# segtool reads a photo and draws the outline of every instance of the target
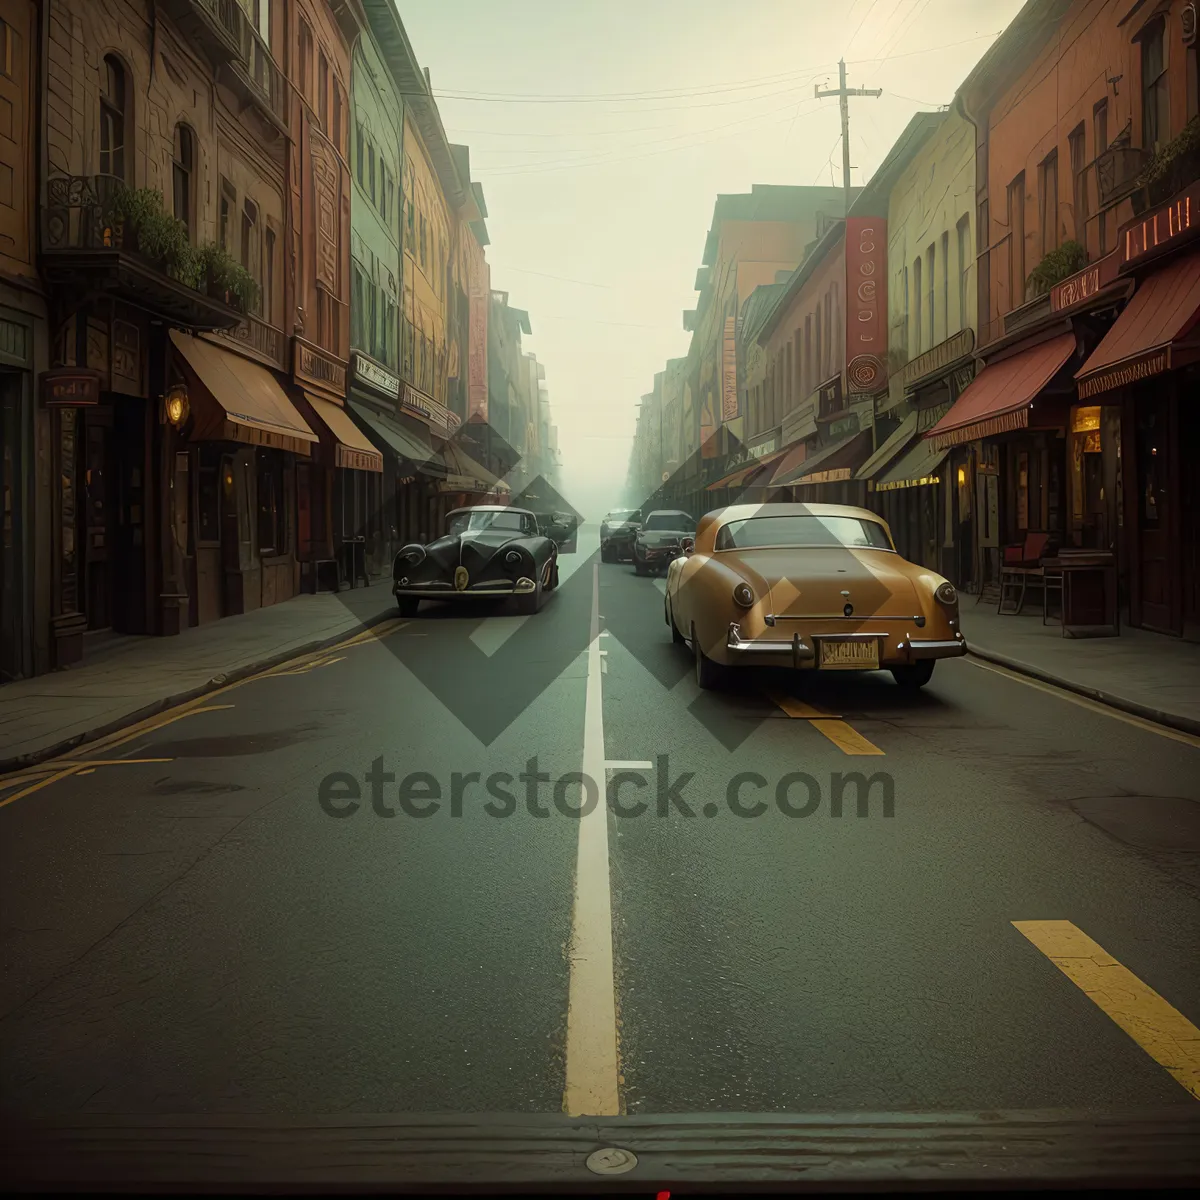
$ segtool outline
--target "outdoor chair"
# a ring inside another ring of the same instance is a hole
[[[998,613],[1004,615],[1016,615],[1022,611],[1028,587],[1032,586],[1042,590],[1044,606],[1045,582],[1045,572],[1041,561],[1048,555],[1050,540],[1048,532],[1027,532],[1024,543],[1005,547],[1000,575],[1001,586]]]

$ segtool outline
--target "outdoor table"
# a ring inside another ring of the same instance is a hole
[[[1060,573],[1062,580],[1061,603],[1061,622],[1064,637],[1119,636],[1118,578],[1115,554],[1105,551],[1063,549],[1055,558],[1045,559],[1042,565],[1046,571]]]

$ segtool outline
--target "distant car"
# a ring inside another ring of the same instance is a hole
[[[633,557],[633,543],[642,519],[642,511],[635,509],[618,509],[607,513],[601,524],[600,536],[602,561],[607,562],[630,561]]]
[[[415,616],[422,599],[448,600],[513,597],[521,613],[537,613],[546,595],[559,585],[558,544],[540,532],[535,514],[527,510],[506,506],[482,505],[455,510],[447,515],[447,534],[427,545],[408,544],[396,554],[393,565],[393,590],[402,616]]]
[[[639,575],[655,573],[666,569],[671,561],[679,556],[682,539],[695,534],[696,522],[688,513],[678,510],[656,510],[647,514],[634,539],[633,556],[635,572]]]
[[[937,573],[903,559],[896,551],[886,522],[869,510],[834,505],[766,504],[733,506],[706,514],[699,522],[695,538],[684,540],[683,555],[669,565],[663,613],[676,643],[690,642],[699,687],[713,688],[734,665],[754,663],[820,670],[889,670],[899,685],[918,689],[930,680],[937,659],[965,655],[967,647],[960,627],[958,597],[953,585]]]

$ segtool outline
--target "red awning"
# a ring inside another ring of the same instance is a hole
[[[711,492],[739,486],[743,479],[757,468],[757,463],[747,465],[743,464],[735,470],[711,484],[705,489]]]
[[[1169,265],[1149,276],[1138,288],[1126,307],[1076,376],[1080,399],[1085,398],[1172,369],[1175,344],[1190,332],[1200,317],[1200,254],[1193,254]]]
[[[962,444],[1000,433],[1028,427],[1029,405],[1076,351],[1075,334],[1069,333],[1029,348],[1011,357],[985,367],[966,388],[944,416],[925,434],[939,449]]]
[[[743,487],[760,486],[769,486],[770,480],[774,472],[774,465],[789,452],[785,449],[773,452],[758,459],[747,475],[742,479],[741,483]]]
[[[774,471],[769,481],[764,481],[764,486],[771,487],[780,486],[782,480],[794,472],[805,461],[807,454],[807,443],[803,441],[784,452],[783,461]]]

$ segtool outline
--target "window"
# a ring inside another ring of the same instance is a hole
[[[336,76],[333,81],[332,92],[333,104],[330,130],[332,139],[338,150],[342,151],[342,109],[343,105],[341,89]]]
[[[236,192],[231,183],[222,176],[221,181],[221,192],[219,206],[219,220],[218,237],[220,248],[228,253],[230,249],[232,236],[231,224],[233,211],[236,206]]]
[[[420,217],[419,240],[419,260],[423,269],[427,264],[427,224],[423,213]]]
[[[949,232],[943,232],[941,242],[942,295],[941,300],[941,331],[943,340],[950,335],[950,294],[949,281],[950,271]]]
[[[842,547],[893,550],[892,544],[884,527],[876,521],[855,517],[833,516],[790,515],[786,516],[759,516],[729,522],[718,530],[714,548],[717,552],[754,547]]]
[[[913,293],[914,303],[913,307],[915,320],[914,325],[914,352],[919,355],[924,349],[922,311],[923,305],[922,282],[922,260],[919,255],[913,262]]]
[[[194,142],[191,130],[183,124],[178,124],[175,128],[173,152],[172,179],[173,212],[175,217],[184,224],[190,236],[192,232],[192,206],[194,163]]]
[[[813,379],[814,374],[812,362],[812,318],[809,314],[805,319],[803,370],[805,383],[803,391],[806,399],[816,387]]]
[[[240,252],[240,262],[257,281],[260,277],[258,255],[258,208],[250,198],[246,198],[243,207],[241,223]]]
[[[312,32],[306,21],[301,17],[299,29],[299,64],[300,90],[303,97],[310,102],[312,97],[311,86],[313,43]]]
[[[1070,134],[1068,140],[1072,177],[1072,194],[1075,240],[1086,246],[1086,229],[1088,214],[1087,175],[1085,123],[1081,122]]]
[[[1040,198],[1039,220],[1041,235],[1041,252],[1043,256],[1058,247],[1058,155],[1056,149],[1045,158],[1039,168]]]
[[[815,377],[814,387],[824,380],[823,370],[824,366],[823,357],[822,318],[821,308],[819,303],[815,313],[814,338],[815,370]]]
[[[367,189],[373,204],[376,198],[376,163],[373,143],[367,142],[368,178],[368,185]]]
[[[263,313],[264,318],[270,323],[274,315],[276,240],[276,235],[274,230],[268,227],[265,234],[264,262]]]
[[[100,114],[100,172],[125,180],[125,123],[127,98],[126,77],[124,69],[115,57],[107,56],[103,63]]]
[[[959,273],[958,288],[958,330],[967,329],[969,306],[969,284],[971,260],[970,231],[970,223],[969,214],[964,214],[957,224],[958,258]]]
[[[355,176],[360,186],[364,186],[365,155],[364,132],[361,122],[356,122],[355,139]]]
[[[976,320],[980,323],[989,320],[991,311],[990,292],[990,283],[991,252],[990,241],[990,213],[987,199],[979,203],[976,237],[978,271],[976,282],[976,291],[977,305]]]
[[[1169,139],[1169,97],[1164,40],[1165,22],[1159,17],[1141,35],[1141,71],[1143,115],[1143,149],[1154,150]]]
[[[902,310],[898,335],[900,345],[906,356],[912,353],[909,341],[910,303],[909,294],[909,274],[907,265],[903,265],[900,269],[897,285]]]
[[[1107,100],[1103,100],[1094,107],[1093,113],[1094,135],[1094,153],[1096,158],[1108,148],[1108,107]],[[1101,255],[1108,251],[1109,214],[1108,210],[1100,209],[1098,224],[1099,248]]]
[[[803,383],[802,335],[798,327],[792,339],[793,347],[793,385],[797,404],[805,399]]]
[[[317,117],[318,123],[323,131],[329,134],[329,115],[328,110],[329,94],[329,76],[328,63],[323,50],[319,55],[318,82]]]
[[[279,452],[259,449],[257,462],[258,550],[260,556],[277,555],[287,553],[286,520],[283,461]]]
[[[936,248],[935,244],[930,244],[926,252],[926,313],[927,321],[926,334],[927,348],[932,346],[936,340],[935,323],[935,316]]]
[[[1024,218],[1025,196],[1025,179],[1023,171],[1008,187],[1009,257],[1009,308],[1015,308],[1024,302],[1026,273],[1025,268],[1025,233]]]
[[[785,407],[790,411],[794,402],[793,365],[793,352],[791,343],[786,344],[785,387]]]
[[[220,544],[220,491],[221,457],[219,447],[213,444],[201,444],[197,450],[197,515],[196,540],[201,543]]]

